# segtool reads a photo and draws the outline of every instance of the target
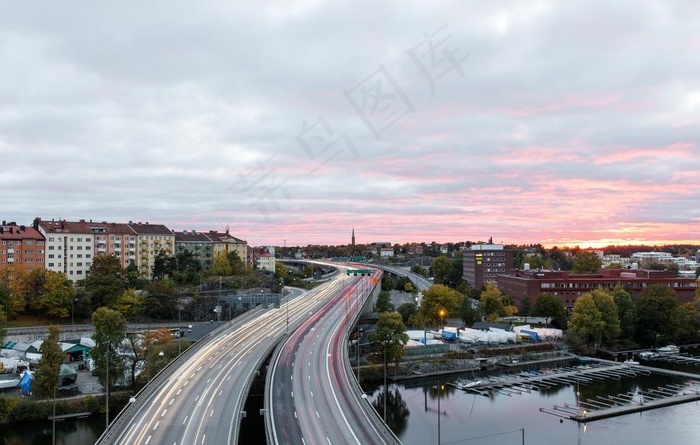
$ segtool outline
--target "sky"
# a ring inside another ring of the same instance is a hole
[[[160,223],[174,230],[225,230],[253,245],[348,244],[354,227],[357,243],[454,242],[493,238],[493,242],[592,247],[610,244],[700,243],[700,1],[470,1],[410,2],[394,0],[233,2],[165,0],[146,2],[13,2],[3,5],[0,20],[0,219],[26,224],[35,218]]]

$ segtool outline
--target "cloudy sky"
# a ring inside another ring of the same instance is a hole
[[[166,0],[146,2],[13,2],[3,5],[0,21],[0,218],[28,224],[34,217],[163,223],[174,229],[223,230],[227,224],[233,233],[254,245],[347,244],[354,226],[358,243],[485,240],[552,245],[700,241],[700,1],[452,1],[430,2],[380,1],[289,1],[235,2]]]

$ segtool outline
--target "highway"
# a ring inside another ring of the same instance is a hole
[[[407,277],[411,280],[418,290],[423,291],[427,289],[433,285],[433,283],[420,275],[410,271],[403,268],[391,266],[379,265],[373,265],[372,266],[391,273],[395,275]]]
[[[285,335],[288,311],[290,332],[320,308],[333,293],[329,289],[333,284],[325,284],[289,302],[289,297],[285,297],[280,308],[262,309],[258,307],[222,326],[168,367],[137,396],[137,400],[124,410],[115,424],[98,440],[97,444],[117,444],[134,445],[165,444],[179,445],[234,444],[238,442],[241,413],[255,374],[265,359]]]
[[[363,396],[349,365],[347,357],[347,332],[359,313],[359,309],[372,287],[372,279],[380,278],[377,272],[373,277],[346,277],[337,294],[322,308],[314,314],[286,340],[271,367],[265,400],[268,443],[305,445],[316,444],[395,444],[400,443],[380,420],[375,411]]]

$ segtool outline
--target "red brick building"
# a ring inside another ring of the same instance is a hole
[[[44,257],[45,259],[45,237],[31,226],[18,225],[14,222],[10,222],[2,221],[2,225],[0,225],[0,267],[10,264],[22,264],[29,270],[37,268],[45,268]]]
[[[634,270],[622,269],[601,269],[598,274],[576,274],[569,272],[542,270],[516,270],[504,275],[499,275],[497,279],[497,286],[502,293],[511,296],[518,305],[523,298],[528,298],[532,304],[540,293],[550,293],[559,297],[564,305],[569,311],[573,310],[574,303],[579,296],[598,288],[612,290],[615,286],[622,285],[633,297],[638,299],[643,289],[652,284],[662,284],[672,289],[681,302],[692,301],[697,287],[696,279],[677,277],[675,272],[667,271]]]

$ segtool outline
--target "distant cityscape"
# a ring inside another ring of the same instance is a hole
[[[462,260],[463,278],[471,288],[480,289],[490,282],[516,301],[533,300],[541,293],[550,293],[560,298],[568,311],[572,311],[577,297],[596,288],[611,288],[621,285],[637,298],[644,288],[652,284],[662,284],[672,289],[683,303],[691,301],[695,294],[700,263],[700,249],[687,247],[684,256],[662,251],[639,251],[624,255],[589,249],[598,259],[600,268],[597,272],[573,273],[567,265],[573,255],[572,250],[557,250],[556,265],[544,257],[541,246],[506,246],[489,241],[441,244],[412,243],[401,245],[383,241],[357,245],[353,227],[348,245],[295,247],[279,246],[249,246],[247,242],[230,233],[228,226],[222,231],[172,230],[165,225],[146,222],[128,222],[46,220],[37,217],[28,226],[5,221],[0,226],[0,267],[7,264],[21,264],[29,270],[39,268],[62,273],[74,283],[87,277],[95,255],[104,254],[116,256],[123,267],[136,266],[142,278],[151,279],[157,256],[173,256],[187,251],[207,269],[217,255],[235,252],[249,267],[275,272],[277,257],[304,258],[331,258],[336,260],[362,262],[375,261],[396,264],[430,266],[430,259],[442,255]]]

